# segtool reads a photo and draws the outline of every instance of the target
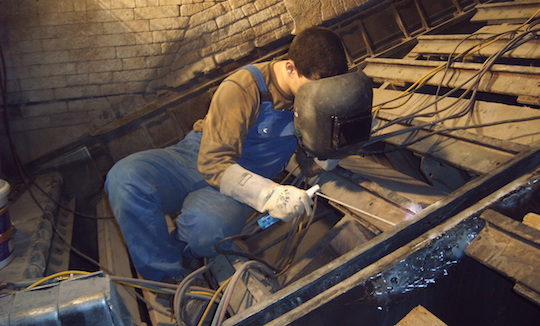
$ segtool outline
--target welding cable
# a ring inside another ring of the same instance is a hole
[[[176,289],[178,285],[167,283],[154,281],[121,276],[111,275],[109,275],[109,278],[114,281],[121,281],[126,282],[139,283],[144,285],[153,286],[161,288]]]
[[[476,89],[483,75],[503,53],[510,50],[520,42],[525,34],[522,37],[514,39],[510,42],[500,51],[494,55],[491,56],[484,64],[479,72],[478,77],[468,91],[472,90],[473,95],[466,108],[457,114],[423,124],[423,125],[413,127],[381,135],[374,137],[370,140],[366,141],[363,145],[364,146],[370,145],[388,138],[418,130],[427,127],[452,119],[463,116],[472,110],[475,95],[476,97]],[[391,125],[410,119],[410,117],[404,117],[393,120],[382,127],[376,129],[372,132],[376,132]],[[522,44],[529,40],[524,40]],[[466,83],[467,83],[471,80],[469,79]],[[443,98],[444,97],[440,97],[439,100]],[[427,106],[434,104],[432,103]]]
[[[61,232],[57,229],[55,224],[51,220],[51,225],[55,233],[65,244],[68,248],[76,254],[97,266],[104,272],[109,275],[109,276],[113,274],[110,270],[101,264],[73,246],[70,243]],[[171,317],[171,314],[158,308],[151,303],[147,300],[140,294],[136,291],[126,291],[130,296],[136,300],[140,300],[143,304],[144,303],[148,310],[153,310],[165,316]]]
[[[473,79],[486,73],[484,72],[482,67],[477,73],[472,76],[462,84],[454,88],[445,94],[440,98],[436,97],[435,101],[429,104],[424,106],[410,114],[406,116],[400,118],[401,121],[411,119],[416,117],[425,116],[431,116],[435,114],[439,113],[452,107],[452,103],[443,110],[437,110],[437,103],[444,98],[445,98],[459,90]],[[427,114],[417,114],[432,105],[434,105],[437,111]],[[374,133],[380,130],[388,127],[400,121],[392,121],[372,131]],[[469,92],[471,91],[470,87],[467,92],[461,95],[454,103],[455,104]],[[502,49],[502,53],[508,51],[513,48],[506,47]],[[515,32],[514,30],[509,32],[501,33],[497,36],[501,36],[505,34]],[[448,68],[448,63],[447,63],[444,76],[445,75]],[[392,109],[400,106],[405,103],[401,103],[400,105],[392,107]],[[444,80],[442,78],[439,84],[440,86]],[[470,49],[464,52],[471,52],[473,48]],[[511,40],[510,43],[514,41],[515,40]],[[476,49],[477,52],[480,49]],[[449,62],[452,60],[449,58]]]
[[[255,268],[258,269],[272,278],[273,271],[264,264],[257,261],[251,261],[247,261],[241,264],[231,278],[229,284],[227,285],[220,302],[216,310],[214,317],[212,321],[211,326],[219,326],[223,321],[228,307],[232,297],[233,292],[238,283],[241,279],[245,272],[251,268]]]
[[[43,283],[55,278],[67,275],[71,276],[78,275],[88,275],[92,273],[86,271],[73,270],[69,270],[65,271],[59,272],[45,277],[33,283],[24,289],[26,290],[34,288]]]
[[[281,269],[273,276],[276,278],[282,275],[289,269],[293,262],[300,244],[303,240],[308,230],[314,219],[315,213],[317,209],[318,202],[318,198],[315,196],[314,202],[314,206],[311,214],[302,216],[302,218],[299,218],[299,222],[296,231],[293,235],[288,248],[284,245],[281,257],[286,257],[284,260],[279,262],[277,266]]]
[[[509,42],[500,50],[501,54],[499,56],[495,54],[495,59],[496,59],[506,52],[511,50],[520,45],[515,42],[520,39],[524,38],[529,31],[532,26],[528,26],[527,31],[516,38],[516,35],[521,27],[525,25],[525,23],[519,27],[510,31],[505,32],[493,35],[494,36],[493,40],[486,39],[487,43],[481,46],[477,49],[474,49],[474,46],[470,48],[466,51],[466,55],[469,55],[480,50],[480,49],[489,45],[498,40],[507,34],[511,35]],[[445,77],[448,72],[452,62],[452,57],[457,49],[461,44],[463,42],[473,36],[481,35],[487,33],[481,33],[477,34],[473,34],[469,35],[462,40],[456,46],[453,52],[450,54],[447,62],[445,71],[437,88],[435,96],[437,99]],[[435,114],[440,113],[437,109],[437,105],[435,105]],[[489,62],[490,58],[489,56],[486,62]]]
[[[525,118],[504,120],[481,124],[472,125],[446,128],[431,131],[430,133],[415,139],[409,142],[401,144],[390,149],[378,150],[366,151],[362,151],[356,154],[363,155],[384,154],[407,148],[407,147],[419,142],[432,136],[439,134],[443,134],[446,132],[461,130],[481,128],[493,126],[510,123],[524,122],[529,121],[540,120],[540,116],[538,116]],[[451,137],[451,135],[448,136]]]
[[[285,238],[285,243],[281,250],[280,259],[276,265],[273,265],[263,259],[258,257],[253,254],[241,251],[238,251],[230,249],[224,249],[222,246],[223,243],[237,239],[251,236],[252,234],[240,234],[227,237],[221,239],[215,243],[214,247],[217,252],[224,255],[234,255],[242,257],[262,263],[269,269],[275,272],[276,277],[282,274],[287,270],[289,264],[292,249],[296,252],[298,240],[297,234],[303,234],[299,237],[300,241],[306,235],[297,230],[302,230],[299,223],[305,215],[294,218],[290,223],[290,226],[287,234]],[[315,202],[314,208],[310,217],[308,221],[312,221],[316,208],[316,200]],[[308,222],[304,229],[307,229],[311,222]]]
[[[377,132],[381,130],[389,127],[402,121],[408,120],[423,116],[418,113],[440,101],[448,97],[454,93],[460,90],[460,88],[470,82],[475,78],[482,72],[478,71],[472,76],[460,85],[456,87],[450,91],[429,104],[423,106],[412,113],[406,116],[401,117],[398,119],[393,120],[386,124],[380,127],[376,128],[371,131],[371,134],[375,134]],[[458,100],[463,98],[468,94],[464,93],[465,94],[461,94]],[[371,145],[372,143],[371,141],[367,141],[367,143],[363,146]],[[449,104],[448,108],[452,106],[454,104]]]
[[[274,246],[285,240],[288,235],[288,233],[280,236],[271,242],[255,250],[253,253],[254,256],[257,256],[261,254],[265,251]],[[317,215],[317,220],[323,218],[332,213],[331,211],[326,211],[325,213]]]
[[[464,51],[463,59],[468,55],[477,52],[483,48],[482,46],[477,49],[474,48],[485,42],[489,44],[484,46],[484,47],[489,45],[493,43],[492,40],[495,41],[506,35],[514,35],[519,31],[519,27],[513,30],[495,34],[491,33],[480,33],[470,34],[463,38],[455,47],[453,51],[449,54],[448,59],[446,63],[444,72],[437,87],[435,94],[435,99],[438,99],[443,82],[453,62],[460,58],[458,56],[454,57],[455,54],[462,43],[473,37],[476,37],[482,35],[491,35],[488,38]],[[438,110],[438,102],[434,102],[435,110],[434,115],[438,115],[441,111]]]
[[[177,325],[182,325],[182,319],[181,315],[182,307],[182,300],[185,293],[190,285],[190,283],[194,281],[198,276],[205,272],[209,269],[210,265],[204,265],[188,275],[183,279],[177,287],[174,295],[173,302],[173,311],[176,321]]]
[[[225,249],[220,246],[221,245],[216,245],[215,248],[216,252],[220,254],[226,255],[230,255],[243,257],[248,259],[258,261],[263,264],[267,266],[268,268],[273,270],[277,272],[279,271],[279,269],[263,259],[255,256],[252,254],[246,252],[233,250],[231,249]]]
[[[142,286],[146,289],[152,289],[163,290],[167,292],[172,291],[173,295],[178,286],[175,284],[171,284],[162,282],[158,282],[149,280],[126,277],[119,276],[108,275],[110,279],[114,282],[125,284],[133,284],[137,286]],[[214,294],[214,290],[208,288],[196,286],[191,286],[190,289],[191,292],[196,293],[203,292],[210,296]]]
[[[469,35],[462,40],[458,44],[452,53],[450,54],[446,64],[446,68],[436,93],[436,97],[437,97],[441,86],[445,76],[452,62],[459,58],[464,57],[473,53],[474,53],[498,40],[507,34],[514,35],[519,32],[521,28],[531,21],[531,19],[536,16],[536,12],[527,22],[510,31],[505,32],[496,34],[480,43],[473,46],[455,57],[453,55],[461,43],[473,36],[479,35],[481,34],[473,34]],[[531,28],[538,23],[538,19],[534,23],[527,27],[526,31],[530,31]],[[511,50],[507,48],[503,53],[509,50]],[[458,88],[462,87],[464,85],[460,85]],[[510,39],[510,43],[514,40]],[[434,105],[435,104],[439,101],[435,101]]]
[[[425,80],[420,84],[416,88],[405,91],[400,95],[392,99],[373,105],[373,108],[381,107],[376,111],[385,110],[391,110],[396,109],[402,106],[410,100],[414,94],[418,91],[420,87],[424,86],[428,82]],[[468,39],[473,36],[477,36],[485,34],[492,35],[490,36],[495,37],[498,35],[493,35],[493,33],[479,33],[477,34],[471,34],[466,37],[459,42],[456,46],[452,52],[448,57],[445,68],[445,73],[444,73],[436,93],[436,99],[437,97],[443,80],[451,64],[459,59],[459,57],[454,57],[454,53],[456,52],[460,45]],[[404,97],[408,98],[402,103],[392,106],[383,106],[389,103],[396,101]],[[500,33],[501,34],[513,33],[513,30],[508,32]],[[474,46],[466,50],[467,51],[473,50]],[[491,38],[482,41],[484,42],[489,41]]]
[[[116,280],[115,283],[126,286],[148,291],[161,294],[165,294],[174,295],[175,291],[170,289],[162,288],[163,289],[158,289],[153,287],[145,286],[139,284]]]
[[[486,127],[500,124],[525,121],[536,120],[536,117],[530,117],[530,118],[506,120],[484,124],[465,126],[462,127],[446,128],[434,131],[429,134],[410,142],[406,144],[403,144],[390,150],[391,152],[411,145],[433,135],[449,131]],[[524,39],[525,36],[532,33],[537,33],[538,29],[533,30],[529,28],[527,32],[522,34],[509,42],[506,46],[497,53],[489,58],[485,63],[481,71],[485,72],[495,61],[498,58],[505,52],[510,50],[530,40],[531,39]],[[451,118],[453,117],[446,117],[446,118],[427,124],[422,125],[414,128],[404,129],[407,132],[419,129]],[[362,154],[387,153],[389,150],[385,150],[383,151],[364,151],[360,153]],[[394,119],[391,123],[397,123],[406,119]],[[468,109],[472,107],[469,101]],[[479,83],[479,77],[478,79],[475,85]]]
[[[428,104],[423,106],[412,113],[408,115],[393,120],[387,123],[380,127],[376,128],[371,131],[371,135],[381,130],[389,127],[400,122],[424,116],[429,116],[431,114],[420,114],[418,113],[446,98],[458,91],[465,85],[482,74],[482,70],[480,70],[460,85],[454,88],[442,96],[438,98],[432,102]],[[470,87],[469,89],[458,97],[454,102],[449,105],[444,109],[438,112],[442,112],[452,107],[467,95],[471,91]],[[370,141],[368,141],[366,145],[371,145]],[[432,124],[438,123],[440,121],[437,121]],[[450,118],[445,118],[446,121]]]
[[[275,272],[275,277],[282,275],[289,268],[300,243],[304,237],[309,227],[314,219],[315,213],[317,209],[317,200],[315,199],[312,213],[308,216],[305,214],[294,218],[289,224],[288,233],[284,239],[285,241],[280,251],[280,258],[276,264],[271,264],[263,259],[258,257],[255,255],[250,253],[223,248],[222,244],[226,242],[251,236],[260,230],[257,228],[254,232],[250,232],[231,236],[221,239],[214,244],[215,252],[226,255],[234,255],[244,257],[250,260],[256,260]]]
[[[129,282],[121,281],[114,281],[115,283],[126,286],[140,289],[149,291],[155,293],[170,295],[174,295],[175,291],[171,289],[163,288],[158,289],[158,288],[151,287]],[[204,300],[209,301],[213,296],[215,292],[198,291],[190,287],[190,290],[185,293],[184,295],[191,298],[195,298],[200,300]]]
[[[416,90],[442,69],[446,65],[442,65],[437,67],[427,73],[419,79],[400,95],[394,99],[375,105],[372,109],[375,116],[378,111],[382,109],[382,105],[392,102],[398,99],[408,95],[408,93],[413,92]],[[479,51],[481,49],[488,46],[504,36],[508,32],[504,32],[497,35],[494,39],[485,41],[478,44],[474,46],[470,49],[459,54],[454,60]],[[540,12],[539,8],[527,21],[519,26],[511,32],[516,32],[533,20]]]
[[[214,295],[209,302],[206,307],[202,315],[197,324],[197,326],[201,326],[205,323],[204,322],[209,314],[214,303],[217,302],[219,296],[222,291],[226,288],[229,283],[231,279],[231,277],[229,277],[229,278],[222,282],[223,283],[219,286]]]

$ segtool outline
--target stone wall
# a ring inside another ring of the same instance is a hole
[[[211,72],[226,62],[244,57],[255,49],[290,35],[294,24],[283,0],[0,0],[0,22],[4,28],[0,29],[0,40],[6,58],[8,94],[12,132],[23,161],[30,161],[76,140],[94,129],[137,110],[155,98],[156,90],[184,85],[200,74]],[[355,4],[358,0],[341,0]]]

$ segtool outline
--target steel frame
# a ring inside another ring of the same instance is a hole
[[[344,284],[356,285],[358,280],[352,281],[352,276],[358,276],[361,271],[373,264],[381,264],[380,259],[391,254],[426,233],[431,234],[436,231],[443,222],[456,223],[475,215],[513,191],[519,188],[532,178],[540,178],[540,143],[533,148],[517,155],[512,160],[502,165],[490,173],[477,178],[468,183],[447,197],[428,207],[413,218],[380,235],[294,283],[270,296],[267,300],[251,307],[227,320],[223,325],[259,325],[268,323],[274,320],[289,323],[312,311],[343,291]],[[369,275],[361,274],[363,279]]]

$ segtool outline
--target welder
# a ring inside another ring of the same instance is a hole
[[[305,190],[271,181],[283,170],[300,143],[309,157],[317,158],[320,165],[328,169],[332,167],[329,161],[349,150],[349,144],[369,134],[371,90],[367,77],[361,73],[348,73],[347,57],[341,40],[338,35],[326,28],[314,27],[305,30],[295,37],[289,49],[288,58],[246,66],[232,74],[221,83],[213,96],[208,113],[204,119],[196,122],[191,132],[177,144],[166,148],[149,150],[133,154],[117,162],[108,173],[105,186],[113,213],[121,229],[135,268],[146,280],[180,280],[188,271],[182,264],[183,258],[210,257],[216,255],[213,244],[218,240],[240,232],[253,209],[286,221],[305,213],[310,213],[312,202]],[[172,212],[180,212],[176,219],[176,230],[169,234],[164,215]],[[342,112],[355,111],[347,94],[354,94],[354,100],[369,110],[343,115]],[[294,100],[297,93],[303,93],[301,104]],[[316,112],[322,104],[327,111]],[[337,88],[343,90],[336,101]],[[350,87],[358,89],[350,93]]]

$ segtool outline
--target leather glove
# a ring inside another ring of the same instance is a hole
[[[268,179],[250,171],[237,164],[234,164],[227,168],[221,179],[220,188],[220,192],[250,206],[260,212],[267,212],[272,216],[287,221],[304,213],[311,214],[312,210],[312,201],[306,191],[292,186],[282,186]]]
[[[263,211],[268,211],[269,215],[289,223],[293,218],[301,215],[305,213],[309,215],[312,213],[312,209],[313,201],[308,195],[306,191],[293,186],[285,186],[279,185],[274,188],[270,197],[263,207]]]

